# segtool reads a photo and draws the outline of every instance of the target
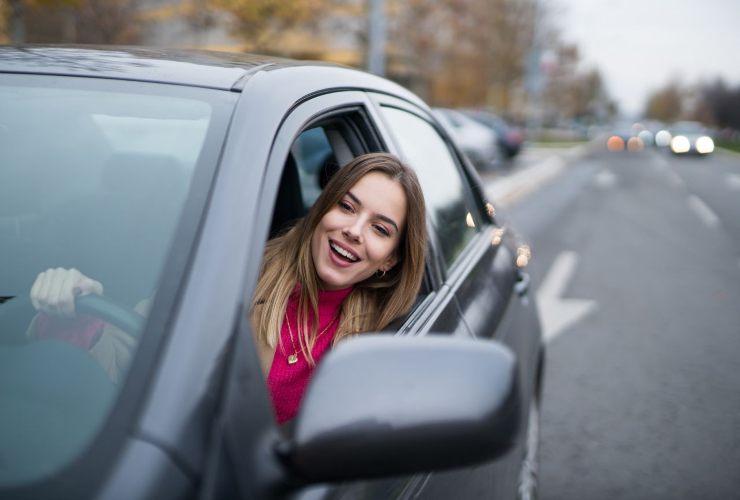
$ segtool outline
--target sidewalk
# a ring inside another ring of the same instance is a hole
[[[591,142],[571,147],[545,147],[529,146],[515,159],[515,163],[512,169],[504,173],[500,172],[480,173],[486,193],[497,206],[507,207],[524,197],[539,189],[562,173],[568,163],[584,156],[590,151]]]

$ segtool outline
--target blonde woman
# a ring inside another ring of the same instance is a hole
[[[307,215],[284,234],[268,241],[251,310],[251,322],[263,372],[266,377],[278,421],[282,423],[294,417],[315,366],[330,348],[346,337],[363,332],[381,330],[410,309],[416,298],[423,277],[426,246],[425,206],[421,189],[415,173],[390,154],[372,153],[356,158],[333,176]],[[55,269],[41,273],[32,287],[31,300],[37,310],[47,316],[74,315],[74,295],[103,292],[102,285],[76,270]],[[101,325],[96,334],[87,323],[81,330],[77,344],[89,350],[116,381],[132,350],[114,327]],[[38,330],[38,317],[28,330],[31,337],[49,338],[52,334]],[[100,354],[96,355],[97,345],[108,346]],[[66,331],[65,340],[73,339]],[[111,358],[118,360],[111,368]],[[49,324],[48,317],[40,323]]]

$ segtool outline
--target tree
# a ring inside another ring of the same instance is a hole
[[[740,85],[734,88],[729,88],[723,80],[718,80],[711,84],[702,86],[699,91],[700,95],[700,110],[705,112],[703,118],[721,128],[732,128],[740,131]]]
[[[678,82],[669,82],[665,87],[654,92],[648,99],[644,115],[648,118],[659,120],[665,122],[671,122],[675,121],[681,117],[683,112],[683,92]]]
[[[512,109],[516,89],[521,88],[525,70],[525,57],[529,50],[534,36],[535,14],[535,0],[407,0],[393,2],[393,18],[390,33],[391,69],[388,73],[434,103],[452,106],[475,106],[488,105],[504,110]]]
[[[232,34],[246,42],[250,51],[265,53],[281,53],[280,45],[276,41],[288,31],[315,27],[316,24],[335,2],[331,0],[294,0],[289,2],[282,0],[209,0],[209,6],[214,9],[227,12],[232,15]]]
[[[7,0],[9,5],[9,26],[12,33],[10,38],[13,43],[87,43],[110,44],[135,43],[139,35],[136,22],[136,13],[138,6],[138,0]]]

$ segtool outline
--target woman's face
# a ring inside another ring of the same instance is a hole
[[[395,265],[398,259],[396,252],[406,220],[407,202],[404,190],[399,183],[380,172],[371,172],[362,177],[322,218],[312,235],[311,246],[313,262],[323,288],[329,290],[345,288],[367,279],[379,270],[387,271]]]

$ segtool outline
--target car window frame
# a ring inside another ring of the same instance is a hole
[[[482,208],[484,204],[481,199],[481,193],[475,190],[464,159],[445,130],[438,123],[431,112],[416,105],[393,96],[381,94],[375,94],[370,97],[383,124],[384,130],[394,147],[394,153],[404,158],[396,136],[382,112],[383,107],[394,108],[409,113],[430,124],[436,131],[447,147],[453,160],[467,196],[472,202],[467,205],[477,229],[475,233],[466,244],[464,249],[457,255],[453,263],[448,266],[442,253],[438,235],[431,224],[427,224],[430,228],[430,248],[434,261],[434,265],[440,284],[454,282],[464,268],[468,267],[467,261],[479,254],[475,249],[479,244],[480,239],[487,233],[489,223]]]

